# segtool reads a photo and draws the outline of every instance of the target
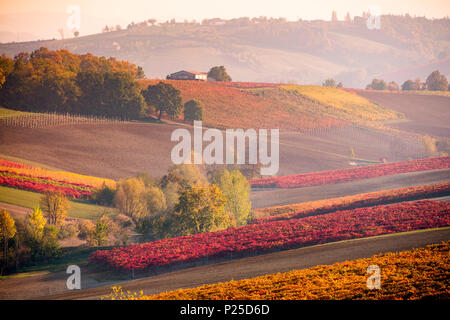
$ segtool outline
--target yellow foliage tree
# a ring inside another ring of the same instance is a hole
[[[4,266],[7,267],[8,265],[8,241],[12,238],[13,238],[16,233],[16,229],[15,222],[14,220],[6,210],[1,210],[0,213],[0,239],[2,240],[3,244],[3,256]]]
[[[225,212],[224,208],[226,200],[221,191],[215,184],[208,187],[195,186],[186,190],[180,194],[179,201],[175,208],[179,215],[177,220],[179,230],[185,234],[195,234],[218,230],[227,227],[231,222],[229,215]]]
[[[37,240],[42,238],[44,231],[45,226],[47,222],[40,207],[38,206],[33,209],[31,213],[27,216],[27,222],[30,228],[30,231],[33,237]]]
[[[139,221],[142,217],[146,215],[147,211],[146,205],[144,197],[146,192],[146,188],[144,184],[140,179],[136,178],[130,178],[123,180],[119,181],[117,187],[117,191],[114,200],[115,207],[119,209],[121,213],[122,213],[132,218],[136,221]]]
[[[55,225],[63,223],[66,216],[67,216],[67,212],[70,208],[70,204],[69,201],[62,191],[46,191],[42,196],[40,202],[43,209],[47,214],[49,223]]]

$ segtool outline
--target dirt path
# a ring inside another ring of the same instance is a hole
[[[32,211],[30,208],[26,208],[10,204],[2,202],[0,202],[0,209],[2,209],[6,210],[15,218],[23,218],[27,216]]]
[[[129,290],[135,292],[143,290],[145,294],[152,294],[180,288],[188,288],[207,284],[253,277],[278,272],[284,272],[294,269],[308,268],[314,266],[368,257],[379,253],[401,251],[424,246],[428,244],[437,243],[450,239],[450,228],[440,228],[442,229],[427,230],[340,242],[284,251],[188,269],[121,283],[124,291]],[[59,290],[64,290],[66,274],[55,274],[37,278],[17,279],[12,285],[6,280],[0,282],[0,298],[2,292],[16,292],[19,299],[22,292],[28,290],[29,286],[49,286],[48,277]],[[97,299],[110,293],[110,284],[100,287],[52,295],[44,294],[40,296],[34,295],[39,299]]]
[[[303,188],[281,189],[264,189],[251,192],[252,209],[310,201],[325,199],[383,190],[399,188],[450,181],[450,169],[443,169],[441,170],[435,170],[416,172],[387,176],[373,178],[344,183]]]

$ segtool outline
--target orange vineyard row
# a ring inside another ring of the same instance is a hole
[[[247,300],[254,299],[263,300],[338,299],[450,299],[450,240],[441,244],[431,245],[424,248],[373,256],[369,258],[326,265],[318,266],[312,268],[262,276],[254,278],[202,286],[197,288],[177,290],[150,296],[134,295],[125,295],[119,290],[115,289],[113,295],[105,298],[119,299],[124,298],[150,300],[162,299],[167,300]],[[369,276],[366,272],[369,265],[377,265],[380,269],[380,289],[369,289],[366,284]]]

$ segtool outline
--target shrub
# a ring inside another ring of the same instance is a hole
[[[189,121],[199,120],[197,121],[203,120],[203,107],[199,101],[194,99],[187,101],[184,105],[184,120],[191,120]]]
[[[103,183],[102,187],[94,190],[94,191],[91,195],[93,201],[97,204],[109,206],[113,206],[114,197],[116,192],[117,191],[113,189],[106,185],[106,183]]]
[[[78,225],[73,223],[67,223],[59,227],[58,234],[58,239],[62,240],[63,239],[68,239],[78,235],[79,231]]]

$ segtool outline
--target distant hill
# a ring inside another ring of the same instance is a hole
[[[402,69],[397,70],[392,72],[381,74],[378,77],[382,79],[388,79],[396,82],[400,85],[406,80],[414,80],[420,78],[424,82],[431,72],[438,70],[450,80],[450,57],[447,58],[437,60],[425,64]]]
[[[427,64],[434,60],[450,58],[450,19],[429,19],[418,17],[385,15],[381,20],[381,30],[369,30],[366,26],[366,18],[356,17],[350,22],[308,21],[289,22],[283,19],[243,18],[228,20],[213,19],[205,20],[201,24],[189,23],[164,23],[151,26],[146,22],[129,25],[127,29],[62,40],[55,40],[0,44],[0,52],[11,56],[23,51],[32,51],[42,46],[52,49],[65,48],[74,53],[84,53],[89,52],[101,56],[114,56],[119,59],[128,60],[143,67],[148,78],[163,78],[168,74],[182,69],[208,71],[211,66],[224,64],[235,81],[281,82],[294,82],[312,84],[319,84],[325,79],[331,77],[343,82],[346,87],[363,87],[376,75],[385,74],[389,76],[396,70],[410,69]],[[403,82],[392,74],[393,79],[384,79]],[[421,72],[415,77],[423,77]]]

